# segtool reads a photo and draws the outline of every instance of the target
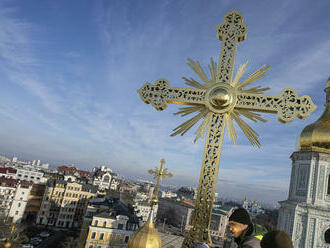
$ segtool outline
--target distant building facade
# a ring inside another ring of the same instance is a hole
[[[266,212],[264,211],[266,210],[262,209],[261,204],[256,202],[256,201],[249,202],[247,197],[246,196],[242,205],[243,208],[245,209],[254,216],[258,215],[259,214],[263,214]]]
[[[101,166],[99,167],[94,167],[93,170],[93,185],[98,186],[100,190],[101,189],[106,190],[111,188],[111,186],[112,180],[115,175],[110,168],[109,168],[105,166]]]
[[[135,231],[137,227],[129,225],[129,217],[122,215],[117,215],[107,212],[103,212],[94,216],[91,224],[89,227],[89,229],[85,245],[85,248],[99,248],[118,247],[122,247],[128,243],[129,237]]]
[[[226,232],[228,224],[230,214],[231,214],[234,208],[231,206],[221,206],[223,207],[214,208],[212,211],[211,221],[210,226],[210,232],[212,239],[218,240],[227,238],[226,237]],[[193,208],[189,208],[188,211],[186,221],[185,230],[189,231],[192,226],[192,222]]]
[[[44,177],[44,173],[41,171],[36,170],[34,169],[21,167],[17,167],[19,168],[16,168],[16,178],[20,180],[24,180],[31,181],[35,183],[45,183],[47,180],[48,179]]]
[[[45,184],[33,184],[29,195],[24,213],[23,219],[30,223],[35,223],[37,218],[37,215],[41,207],[42,202],[46,186]]]
[[[161,191],[161,198],[176,198],[178,196],[177,193],[170,191]]]
[[[14,197],[11,206],[9,213],[9,217],[11,217],[13,223],[18,223],[22,222],[23,218],[23,215],[25,211],[28,200],[33,183],[26,181],[18,181]]]
[[[150,213],[151,211],[150,201],[139,201],[141,202],[136,202],[134,206],[134,210],[135,210],[137,216],[142,218],[142,221],[143,223],[147,221]],[[153,206],[154,213],[154,217],[155,219],[157,214],[158,208],[158,204]]]
[[[21,181],[16,179],[10,178],[0,177],[0,211],[2,215],[6,218],[11,218],[14,223],[21,223],[25,209],[30,192],[32,187],[32,183],[27,181]]]
[[[77,177],[81,177],[88,178],[90,177],[90,172],[88,171],[80,170],[74,166],[59,166],[57,169],[60,174],[65,175],[73,175]]]
[[[114,217],[119,216],[127,216],[128,218],[126,229],[131,230],[136,230],[138,227],[140,218],[136,216],[128,206],[122,202],[117,198],[112,198],[108,196],[104,197],[98,197],[90,199],[86,211],[84,218],[84,222],[81,229],[80,238],[82,240],[86,240],[88,236],[89,228],[92,224],[94,216],[101,217],[98,215],[102,213],[104,214],[106,218],[115,219]],[[97,217],[99,223],[102,223]]]
[[[2,177],[16,179],[16,169],[15,169],[11,167],[0,167],[0,177]]]
[[[9,212],[14,198],[18,181],[18,180],[10,178],[0,177],[0,212],[3,216],[4,217],[8,217]]]
[[[43,199],[40,210],[37,217],[37,224],[44,225],[48,225],[65,228],[80,227],[82,224],[83,218],[89,199],[97,195],[97,188],[91,185],[74,182],[69,182],[61,180],[52,180],[54,179],[48,181],[45,191]]]

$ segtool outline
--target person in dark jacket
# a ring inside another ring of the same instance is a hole
[[[229,218],[229,224],[230,230],[233,234],[235,241],[239,248],[261,248],[260,243],[264,234],[268,231],[264,227],[256,224],[253,224],[249,215],[247,211],[243,208],[235,209]]]
[[[273,230],[275,231],[271,231],[266,234],[261,241],[261,248],[294,248],[293,245],[292,241],[288,234],[283,231],[277,230]]]

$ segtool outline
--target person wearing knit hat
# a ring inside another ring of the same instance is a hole
[[[271,231],[266,234],[261,241],[261,248],[293,248],[293,244],[291,239],[287,233],[283,231],[277,230],[273,230],[275,231]]]
[[[229,228],[233,235],[238,248],[261,248],[260,241],[263,237],[263,235],[268,231],[263,227],[252,223],[248,212],[243,208],[239,208],[234,210],[229,218]]]

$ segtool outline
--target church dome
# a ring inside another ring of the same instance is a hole
[[[153,216],[154,214],[152,209],[151,211],[148,220],[138,231],[131,235],[131,236],[128,243],[128,247],[131,248],[161,248],[161,239],[157,230],[154,225],[153,220]]]
[[[325,90],[326,94],[326,98],[325,109],[323,113],[319,119],[315,122],[305,127],[301,133],[299,142],[300,147],[300,151],[312,151],[328,153],[330,154],[330,77],[327,83],[327,87]]]

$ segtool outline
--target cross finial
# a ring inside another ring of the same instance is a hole
[[[167,168],[164,168],[165,160],[166,159],[161,159],[161,163],[160,168],[156,167],[155,170],[150,169],[149,171],[148,169],[148,173],[154,175],[154,178],[157,179],[157,183],[156,183],[155,187],[151,201],[151,205],[156,205],[158,202],[158,196],[160,181],[164,179],[164,177],[169,177],[169,178],[173,176],[173,174],[167,171]]]
[[[235,9],[224,16],[224,22],[217,26],[217,37],[222,41],[218,65],[212,59],[209,68],[209,77],[203,69],[199,62],[190,60],[188,64],[191,68],[200,78],[199,82],[192,78],[183,78],[185,82],[191,88],[172,87],[166,79],[160,78],[154,84],[146,83],[138,92],[145,103],[150,104],[158,110],[164,110],[168,104],[177,104],[184,105],[177,114],[185,116],[193,113],[197,114],[186,121],[173,130],[173,136],[178,134],[183,135],[193,126],[202,120],[196,132],[196,140],[205,134],[205,146],[199,183],[192,220],[192,226],[183,243],[182,248],[192,248],[196,239],[201,242],[211,244],[210,226],[216,183],[218,179],[218,171],[225,127],[227,125],[230,138],[235,144],[237,136],[233,121],[239,126],[253,145],[261,146],[258,140],[259,135],[242,119],[246,118],[255,121],[265,121],[258,112],[277,114],[280,121],[286,123],[297,117],[304,120],[316,107],[309,96],[303,96],[299,97],[295,90],[288,88],[281,91],[280,95],[267,95],[263,93],[270,88],[257,87],[245,88],[265,76],[269,66],[263,66],[243,80],[241,80],[246,70],[247,63],[240,66],[234,78],[233,71],[237,47],[238,43],[246,39],[248,28],[243,22],[243,15]],[[158,181],[153,199],[157,199],[158,189],[160,180],[167,174],[162,165],[166,162],[161,162],[161,167],[155,171],[151,170],[148,172],[154,174]],[[330,80],[327,90],[327,102],[330,102]]]

